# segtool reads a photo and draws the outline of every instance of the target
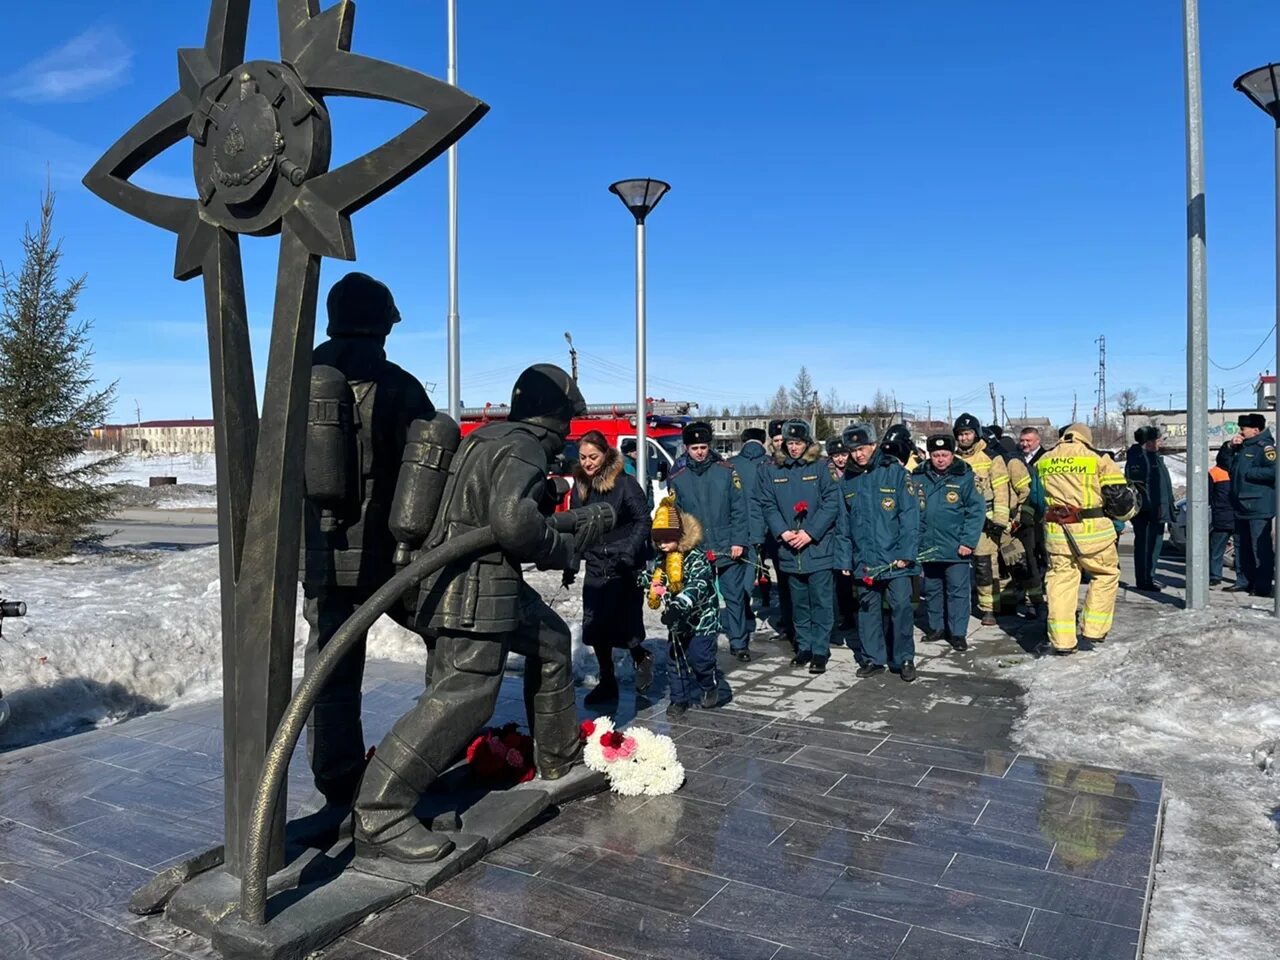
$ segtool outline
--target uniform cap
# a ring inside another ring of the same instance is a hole
[[[785,422],[782,428],[783,441],[801,441],[807,443],[812,442],[812,435],[808,422],[801,419],[793,419]]]
[[[826,442],[826,451],[829,456],[838,454],[849,453],[849,449],[845,444],[843,438],[839,437],[831,437]]]
[[[873,445],[877,442],[874,429],[870,424],[860,423],[850,425],[842,431],[842,438],[846,446],[851,450],[860,446]]]
[[[926,448],[927,452],[931,453],[937,450],[945,450],[954,452],[956,448],[956,443],[955,439],[952,435],[944,434],[935,434],[928,437],[926,443]]]
[[[698,421],[685,425],[682,431],[682,440],[686,446],[698,444],[711,444],[713,432],[711,425],[705,422]]]
[[[760,428],[747,428],[742,431],[740,438],[741,442],[757,441],[763,444],[768,438],[765,430]]]
[[[783,427],[786,421],[782,419],[769,420],[768,429],[768,434],[769,438],[781,436],[783,432]]]
[[[1241,414],[1238,418],[1238,426],[1255,428],[1259,430],[1266,430],[1266,420],[1265,415],[1258,413]]]

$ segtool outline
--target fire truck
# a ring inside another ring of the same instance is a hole
[[[656,503],[665,491],[666,478],[683,450],[682,428],[694,419],[691,413],[697,404],[652,399],[647,402],[646,435],[648,450],[648,474]],[[625,453],[636,448],[637,405],[620,404],[588,405],[586,416],[572,420],[564,452],[552,467],[552,476],[568,476],[578,456],[578,440],[593,429],[601,432],[612,447]],[[506,419],[509,409],[506,405],[487,404],[482,407],[463,408],[460,427],[463,437],[486,423]]]

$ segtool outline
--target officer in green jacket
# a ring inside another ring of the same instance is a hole
[[[806,666],[812,675],[826,672],[834,614],[833,573],[839,554],[839,490],[822,458],[822,448],[814,441],[808,422],[792,419],[783,426],[783,449],[775,453],[773,462],[760,468],[760,502],[769,538],[777,544],[780,569],[789,581],[796,639],[793,666]]]
[[[840,568],[849,569],[859,585],[859,677],[869,677],[884,670],[887,664],[907,682],[915,680],[911,577],[918,574],[919,503],[905,468],[892,453],[876,446],[869,426],[853,424],[842,433],[845,444],[852,452],[841,487],[846,537],[841,540],[846,552]],[[887,647],[881,607],[887,599],[892,622],[892,654]]]
[[[929,631],[924,638],[927,642],[944,640],[957,650],[967,650],[966,637],[969,619],[971,558],[980,538],[985,517],[985,500],[977,491],[972,470],[963,460],[955,458],[955,440],[949,433],[929,436],[926,442],[928,460],[913,471],[912,476],[920,504],[920,554],[923,571],[923,596],[926,603]]]
[[[1242,576],[1248,580],[1250,593],[1257,596],[1267,596],[1271,593],[1274,568],[1274,552],[1271,529],[1275,513],[1276,450],[1274,440],[1262,413],[1248,413],[1238,417],[1239,431],[1220,450],[1216,462],[1230,474],[1231,504],[1234,512],[1239,553],[1238,562]],[[1237,592],[1239,588],[1228,588],[1228,592]]]

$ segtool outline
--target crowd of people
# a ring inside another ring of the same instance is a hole
[[[919,448],[904,424],[892,425],[880,438],[870,424],[853,424],[821,444],[803,419],[780,420],[742,433],[742,452],[728,459],[713,450],[711,425],[691,422],[682,430],[685,452],[668,479],[669,493],[651,522],[646,498],[622,456],[597,432],[580,440],[573,506],[605,498],[618,509],[618,526],[585,557],[583,638],[600,660],[600,683],[587,697],[595,705],[619,697],[612,649],[629,649],[641,693],[652,683],[653,661],[643,647],[643,603],[664,611],[674,706],[715,705],[717,635],[725,634],[731,655],[749,662],[754,637],[770,634],[791,645],[793,666],[816,675],[825,671],[833,644],[849,643],[862,678],[889,670],[908,683],[916,679],[914,604],[922,600],[927,627],[923,639],[966,650],[971,617],[990,627],[1005,613],[1044,620],[1044,652],[1065,656],[1106,642],[1120,585],[1118,540],[1126,522],[1133,523],[1136,591],[1159,593],[1156,569],[1166,528],[1173,521],[1174,491],[1155,427],[1142,427],[1123,456],[1098,449],[1086,424],[1065,427],[1050,448],[1034,426],[1014,438],[966,413],[956,419],[951,433],[930,435]],[[1212,584],[1220,584],[1226,543],[1235,538],[1238,574],[1229,590],[1267,595],[1271,588],[1275,448],[1260,414],[1242,415],[1237,435],[1221,449],[1213,473]],[[761,626],[775,586],[779,600],[773,624]],[[683,558],[684,577],[670,575],[671,557]],[[1077,598],[1083,580],[1089,584],[1082,606]]]

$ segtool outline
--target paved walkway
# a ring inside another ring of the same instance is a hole
[[[639,711],[650,724],[675,735],[690,781],[677,797],[630,801],[608,795],[574,805],[426,898],[413,898],[348,935],[325,954],[336,959],[402,957],[757,957],[779,960],[851,956],[913,958],[1135,957],[1160,817],[1161,785],[1157,779],[1019,756],[1011,738],[1021,690],[999,673],[1002,660],[1026,659],[1043,632],[1043,623],[1013,618],[971,635],[972,650],[962,655],[941,644],[919,651],[919,681],[908,685],[889,673],[858,681],[849,650],[836,650],[827,674],[816,678],[788,666],[789,648],[760,639],[750,665],[722,658],[735,701],[722,711],[692,711],[676,725],[665,722],[660,683],[649,701],[625,689],[617,714],[624,720]],[[211,703],[156,713],[112,727],[0,755],[0,957],[112,960],[215,956],[206,945],[155,918],[137,919],[123,909],[131,893],[153,873],[218,842],[221,829],[221,704]],[[421,668],[376,661],[368,668],[365,739],[374,743],[421,690]],[[1179,600],[1180,570],[1171,562],[1166,571],[1173,589],[1159,598],[1123,593],[1116,637],[1140,628],[1145,609]],[[291,815],[316,802],[301,752],[289,772]],[[523,719],[518,680],[509,679],[494,720]],[[1214,603],[1250,602],[1214,592]]]

